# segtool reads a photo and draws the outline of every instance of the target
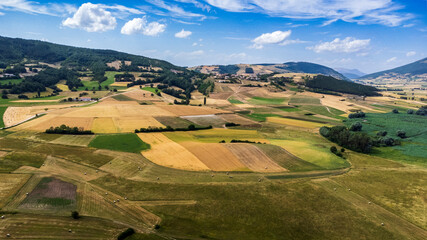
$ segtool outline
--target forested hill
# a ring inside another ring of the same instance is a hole
[[[402,66],[392,69],[380,72],[374,73],[367,75],[361,77],[361,79],[374,79],[385,75],[392,74],[398,74],[410,76],[414,76],[418,75],[427,74],[427,58],[425,58],[415,62]]]
[[[28,40],[16,38],[0,37],[0,64],[4,65],[8,65],[21,62],[25,59],[49,63],[56,63],[60,62],[62,66],[81,67],[88,67],[95,63],[100,62],[104,64],[118,60],[123,61],[132,61],[132,65],[137,66],[148,66],[159,67],[163,69],[183,69],[168,62],[160,60],[109,50],[102,50],[74,47],[50,43],[37,40]]]

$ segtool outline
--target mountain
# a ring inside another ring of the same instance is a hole
[[[350,79],[356,79],[368,74],[362,72],[357,69],[338,68],[337,68],[334,69],[346,77]]]
[[[178,69],[179,67],[175,66],[168,62],[160,60],[109,50],[103,50],[74,47],[57,44],[36,40],[28,40],[17,38],[0,37],[0,65],[8,65],[22,62],[24,60],[38,61],[51,64],[61,63],[62,66],[83,67],[88,67],[94,63],[99,62],[106,64],[107,63],[117,61],[132,61],[131,65],[138,66],[150,66],[171,69]]]
[[[399,67],[388,70],[370,74],[363,76],[358,80],[363,81],[367,81],[378,84],[396,83],[415,82],[413,81],[426,82],[427,80],[427,58],[424,58],[415,62]]]
[[[348,78],[331,68],[321,65],[313,63],[305,62],[288,62],[281,64],[244,64],[224,65],[220,65],[200,66],[189,68],[202,73],[213,74],[227,74],[250,75],[258,75],[276,73],[297,73],[320,74],[330,76],[343,80],[348,80]]]

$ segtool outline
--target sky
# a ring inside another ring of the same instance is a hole
[[[70,0],[66,1],[44,0],[0,0],[0,36],[42,40],[55,43],[88,48],[109,49],[165,60],[180,66],[191,66],[212,64],[263,63],[282,63],[290,61],[303,61],[312,62],[335,68],[358,69],[363,72],[370,73],[399,66],[427,57],[427,0],[238,0],[172,0],[90,1]]]

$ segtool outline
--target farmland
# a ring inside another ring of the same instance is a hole
[[[102,92],[98,90],[99,83],[83,76],[83,85],[76,93],[64,87],[61,95],[37,100],[51,102],[14,102],[2,100],[1,104],[4,108],[3,121],[7,127],[25,121],[17,126],[2,130],[0,136],[0,209],[5,218],[0,220],[0,235],[11,234],[11,238],[32,239],[116,239],[119,234],[131,226],[137,233],[126,239],[396,239],[423,239],[427,238],[425,212],[427,189],[425,163],[425,116],[407,115],[405,109],[416,106],[399,102],[399,114],[389,113],[395,106],[387,97],[368,97],[362,100],[350,95],[339,96],[292,90],[296,85],[286,85],[286,91],[278,91],[271,86],[252,87],[236,84],[215,83],[215,88],[204,105],[203,98],[207,96],[194,91],[189,105],[173,103],[173,96],[165,94],[156,95],[158,87],[136,86],[127,89],[127,82],[114,82],[114,76],[121,71],[106,71],[107,80],[101,83]],[[385,128],[394,139],[398,130],[405,130],[408,138],[402,140],[402,145],[376,148],[368,155],[345,149],[340,157],[330,151],[331,147],[342,148],[319,135],[319,128],[323,126],[350,126],[358,120],[363,124],[362,132],[374,136]],[[93,135],[46,134],[45,129],[63,124],[93,131]],[[86,89],[87,96],[101,98],[91,104],[62,102],[70,97],[77,97]],[[367,113],[365,119],[348,119],[347,115],[359,109]],[[78,211],[80,219],[72,219],[70,211]],[[148,132],[135,133],[135,129],[142,128]],[[31,120],[24,121],[37,114],[41,115]],[[211,125],[211,129],[197,129]],[[119,85],[117,91],[110,90]]]

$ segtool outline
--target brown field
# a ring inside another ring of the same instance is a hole
[[[114,122],[113,118],[107,117],[100,117],[98,118],[94,118],[92,127],[92,131],[95,133],[118,133],[118,130],[115,123]]]
[[[0,157],[2,157],[6,156],[9,152],[5,151],[0,151]]]
[[[75,208],[76,202],[76,192],[77,186],[71,183],[65,182],[55,178],[43,178],[41,182],[33,189],[21,204],[18,208],[22,209],[41,210],[60,208],[65,208],[71,210]],[[60,203],[53,203],[49,201],[59,200],[60,199],[63,201]]]
[[[287,171],[286,169],[281,167],[269,158],[259,149],[255,145],[243,143],[229,143],[231,144],[226,144],[227,148],[244,164],[250,169],[257,172],[278,172]]]
[[[218,143],[209,143],[187,142],[179,143],[192,153],[210,169],[216,171],[247,171],[248,169],[244,164],[237,159],[233,154],[225,145]]]
[[[181,116],[202,115],[207,115],[221,113],[225,113],[227,112],[222,110],[206,107],[191,106],[177,105],[166,105],[164,106],[159,106],[159,108],[164,109],[162,110],[168,111],[176,115]]]
[[[2,208],[14,194],[18,191],[21,186],[27,182],[31,175],[27,174],[0,174],[0,208]]]
[[[222,115],[217,115],[220,117],[226,121],[226,122],[230,122],[242,125],[243,126],[260,126],[260,124],[256,122],[246,118],[240,116],[236,114],[220,114]]]
[[[117,69],[115,70],[119,70],[122,64],[123,63],[119,60],[118,60],[108,63],[107,64],[108,67],[111,67]]]
[[[151,161],[159,165],[173,168],[189,170],[208,170],[210,169],[188,150],[179,144],[171,140],[161,133],[139,133],[138,136],[145,142],[151,145],[151,149],[147,151],[143,151],[142,154]]]
[[[234,94],[234,92],[230,92],[232,91],[228,92],[224,92],[216,93],[212,93],[208,96],[213,99],[227,100],[230,96]]]
[[[92,141],[95,136],[96,135],[61,135],[60,137],[52,141],[50,141],[50,143],[67,145],[76,146],[88,146],[88,144]]]

